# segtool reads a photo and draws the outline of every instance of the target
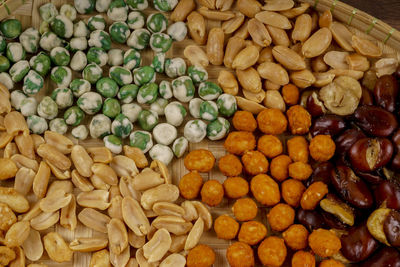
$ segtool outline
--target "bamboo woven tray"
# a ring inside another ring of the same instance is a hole
[[[349,26],[352,32],[355,34],[371,40],[375,40],[379,46],[383,48],[383,57],[393,57],[400,60],[400,33],[388,25],[359,10],[335,0],[300,0],[300,2],[306,2],[320,11],[331,9],[335,19],[340,21]],[[50,2],[54,3],[58,7],[65,3],[73,4],[73,0],[14,0],[0,1],[0,21],[7,17],[14,17],[20,20],[24,29],[28,27],[34,27],[39,28],[41,20],[39,15],[38,8],[43,4]],[[200,243],[205,243],[211,246],[217,254],[215,265],[219,267],[228,265],[225,259],[225,255],[226,249],[231,242],[223,240],[217,239],[213,230],[203,234]],[[75,232],[71,232],[59,225],[47,231],[57,231],[69,242],[76,237],[89,237],[93,235],[103,235],[85,227],[78,222],[78,226]],[[89,265],[90,257],[90,253],[74,253],[73,262],[61,263],[56,263],[48,259],[48,257],[45,252],[43,258],[39,261],[51,266],[71,266],[80,267]],[[191,144],[189,148],[192,150],[202,148],[210,150],[217,159],[223,156],[225,152],[221,141],[217,142],[204,141],[198,144]],[[180,178],[187,173],[183,163],[183,159],[174,159],[169,168],[173,178],[173,182],[177,184]],[[174,43],[166,57],[183,57],[183,49],[188,45],[195,43],[191,40],[187,39],[178,43]],[[231,209],[233,201],[224,198],[223,202],[218,207],[210,209],[214,219],[220,215],[225,213],[232,214]],[[215,167],[209,174],[201,174],[205,180],[212,178],[222,182],[226,179]],[[45,83],[45,87],[37,98],[47,95],[55,88],[55,84],[48,78]],[[210,66],[207,68],[209,75],[209,79],[215,81],[219,72],[223,67]],[[149,65],[153,57],[153,53],[147,49],[142,55],[144,65]],[[259,207],[258,219],[267,225],[266,217],[267,209],[264,207]],[[102,140],[88,140],[81,143],[85,146],[94,146],[103,145]],[[220,22],[214,21],[207,21],[207,27],[210,28],[220,26]],[[86,19],[94,14],[88,15],[79,15],[78,19]],[[290,266],[290,256],[289,254],[284,266]],[[145,13],[149,14],[156,11],[148,8]],[[122,46],[118,46],[127,49],[127,46]],[[181,135],[182,129],[178,129]],[[269,226],[268,233],[271,233]]]

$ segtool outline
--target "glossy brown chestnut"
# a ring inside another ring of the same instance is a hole
[[[341,134],[341,135],[337,137],[335,141],[336,145],[336,153],[341,154],[346,154],[354,143],[359,140],[366,137],[364,133],[359,130],[355,129],[349,129],[345,131]]]
[[[392,138],[392,141],[394,144],[396,148],[400,150],[400,129],[397,129],[393,134],[391,140]]]
[[[362,87],[362,95],[360,101],[360,105],[374,105],[374,97],[371,91],[364,87]]]
[[[384,178],[382,176],[375,172],[364,172],[356,171],[356,175],[360,177],[367,182],[371,184],[378,184],[383,181],[384,181]]]
[[[392,210],[386,218],[383,223],[383,227],[385,235],[388,241],[391,245],[396,247],[400,247],[400,212],[396,211],[397,210]]]
[[[391,165],[391,168],[396,171],[400,171],[400,129],[397,129],[392,136],[392,138],[391,138],[395,148],[394,150],[395,150]]]
[[[349,157],[353,167],[360,171],[365,172],[370,172],[382,167],[386,165],[391,159],[393,154],[394,148],[392,143],[389,139],[383,138],[364,138],[359,140],[353,144],[349,151]]]
[[[331,176],[331,171],[332,171],[334,167],[332,163],[328,161],[327,162],[323,162],[319,163],[314,166],[313,167],[313,173],[311,177],[311,178],[306,181],[306,185],[307,187],[313,183],[317,181],[321,181],[328,185],[331,183],[330,174]]]
[[[323,135],[330,135],[333,137],[339,134],[346,128],[346,124],[343,118],[339,116],[335,115],[324,115],[314,120],[314,122],[310,130],[311,135],[314,136],[322,134]]]
[[[374,90],[374,95],[376,104],[390,112],[392,112],[395,110],[398,93],[399,89],[398,82],[394,76],[390,75],[384,75],[379,78],[376,83]]]
[[[389,247],[384,247],[375,254],[361,265],[361,267],[400,267],[400,254],[395,248]]]
[[[393,181],[386,180],[382,182],[375,188],[374,193],[375,200],[378,206],[382,205],[385,201],[386,207],[392,209],[396,209],[396,210],[400,209],[400,187],[397,183]]]
[[[320,213],[314,210],[307,210],[299,209],[296,215],[297,221],[303,225],[311,232],[315,229],[321,228],[325,228],[325,223],[323,218]]]
[[[338,229],[341,230],[345,230],[349,228],[349,226],[340,221],[338,218],[331,214],[327,212],[323,211],[319,211],[321,214],[325,224],[326,224],[328,228]]]
[[[306,108],[312,117],[317,117],[322,115],[325,114],[326,110],[322,102],[318,98],[318,96],[316,92],[313,92],[312,94],[308,96],[306,104]]]
[[[398,127],[398,123],[395,116],[391,113],[382,108],[374,106],[362,106],[357,108],[353,115],[353,118],[356,124],[365,132],[371,135],[379,137],[386,137],[392,134],[394,130]]]

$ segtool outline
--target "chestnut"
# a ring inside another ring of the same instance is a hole
[[[339,116],[335,115],[324,115],[314,120],[314,122],[312,126],[311,127],[310,132],[313,137],[317,135],[323,134],[324,135],[331,135],[332,137],[339,134],[346,128],[346,124],[343,118]]]
[[[330,176],[330,174],[334,167],[332,163],[328,161],[326,162],[321,162],[313,166],[313,173],[311,177],[311,178],[306,181],[306,185],[307,187],[311,185],[313,183],[317,181],[321,181],[328,185],[331,183]]]
[[[371,135],[379,137],[386,137],[392,134],[394,130],[398,127],[398,123],[395,116],[393,114],[382,108],[374,106],[359,106],[353,114],[353,118],[355,122],[362,130]]]
[[[384,247],[381,249],[370,258],[364,262],[361,266],[362,267],[400,267],[400,254],[395,248],[389,247]]]
[[[398,95],[399,88],[398,83],[395,77],[391,75],[384,75],[379,78],[376,83],[374,90],[374,94],[375,100],[377,105],[385,109],[390,112],[392,112],[395,110],[397,97]]]
[[[353,144],[360,139],[364,138],[366,137],[364,133],[362,131],[354,129],[349,129],[345,131],[341,134],[341,135],[337,137],[335,141],[336,145],[336,153],[341,154],[347,154]]]
[[[384,178],[379,174],[375,172],[366,172],[356,171],[356,175],[360,177],[364,180],[371,184],[378,184],[383,181],[384,181]]]
[[[318,99],[318,96],[316,92],[313,92],[312,94],[308,96],[306,104],[306,108],[312,117],[317,117],[322,115],[326,113],[326,110],[324,106],[323,102]]]
[[[392,209],[386,218],[383,223],[383,229],[386,237],[388,241],[391,245],[396,247],[400,247],[400,212],[393,210]]]
[[[314,210],[309,210],[299,209],[296,215],[297,221],[303,225],[311,232],[316,229],[321,228],[325,228],[325,223],[323,218],[320,213]]]
[[[400,150],[400,129],[397,129],[393,134],[391,140],[392,138],[392,141],[397,149]]]
[[[351,147],[349,151],[349,157],[353,167],[360,171],[365,172],[370,172],[384,166],[389,162],[392,157],[394,148],[392,143],[389,139],[383,138],[363,138],[354,143]]]
[[[385,202],[387,208],[394,209],[400,209],[400,185],[398,185],[396,181],[386,180],[382,182],[375,188],[374,193],[375,200],[378,206],[379,206]]]
[[[362,87],[362,93],[360,101],[360,105],[374,105],[374,99],[373,95],[371,91],[364,87]]]

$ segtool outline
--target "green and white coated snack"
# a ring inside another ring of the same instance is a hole
[[[37,110],[37,100],[33,97],[28,97],[21,102],[20,111],[23,116],[27,117],[33,115],[35,115]]]
[[[51,80],[55,82],[56,83],[58,87],[68,87],[72,79],[72,72],[70,68],[69,67],[61,66],[56,66],[58,67],[54,67],[51,71],[51,75],[50,76]]]
[[[11,77],[13,82],[18,82],[22,80],[29,71],[30,69],[29,62],[26,60],[23,60],[19,61],[10,67],[12,68],[9,69],[9,73]]]
[[[166,116],[166,121],[170,124],[176,127],[180,126],[183,122],[187,114],[187,112],[185,108],[181,103],[177,101],[173,101],[166,106],[164,110],[165,118]]]
[[[164,72],[165,60],[165,53],[160,52],[155,54],[151,64],[151,67],[158,73],[162,73]]]
[[[191,120],[187,122],[184,128],[184,137],[191,143],[198,143],[202,141],[205,137],[206,135],[206,131],[207,125],[201,120],[196,120]]]
[[[126,2],[130,8],[130,9],[135,10],[145,10],[148,6],[148,0],[126,0]]]
[[[13,43],[8,43],[6,50],[6,55],[9,60],[14,63],[25,59],[26,53],[23,47],[20,43],[16,42],[11,42]]]
[[[55,118],[49,122],[49,127],[50,131],[56,132],[63,135],[68,131],[68,127],[64,120],[65,119],[59,118]]]
[[[218,97],[217,102],[218,109],[220,114],[224,116],[229,117],[233,116],[237,109],[237,104],[236,99],[233,95],[227,94],[223,94]]]
[[[82,71],[87,65],[87,59],[86,54],[82,51],[77,51],[73,56],[71,60],[70,65],[71,69],[75,71]]]
[[[114,98],[106,98],[103,104],[102,111],[103,114],[111,118],[115,118],[117,115],[121,113],[121,108],[120,104],[118,100]]]
[[[119,88],[117,83],[112,79],[108,77],[103,77],[97,81],[96,84],[96,88],[97,92],[101,94],[103,97],[107,98],[111,97],[111,98],[116,96],[118,92]]]
[[[208,81],[206,81],[199,84],[198,90],[199,96],[204,100],[214,100],[218,98],[222,92],[222,90],[216,83]]]
[[[1,83],[6,86],[8,90],[10,90],[14,88],[14,83],[9,73],[3,72],[1,73],[0,74],[0,83]]]
[[[150,149],[149,154],[153,161],[154,160],[158,160],[165,164],[167,167],[173,158],[173,153],[171,149],[167,146],[160,144],[156,144]]]
[[[88,28],[88,27],[84,21],[81,20],[74,24],[74,37],[83,37],[87,38],[88,37],[90,32]]]
[[[0,35],[0,53],[3,53],[5,51],[7,44],[5,37]]]
[[[102,76],[102,68],[96,64],[94,63],[90,63],[92,64],[89,64],[84,68],[82,73],[83,79],[87,80],[88,81],[92,84],[96,83]]]
[[[117,154],[121,153],[122,151],[122,141],[118,136],[114,135],[109,135],[105,137],[104,136],[103,140],[105,147],[107,147],[112,153]]]
[[[171,144],[177,137],[177,130],[173,125],[166,123],[159,123],[153,130],[153,136],[155,140],[158,144],[166,145],[167,146]]]
[[[127,84],[129,85],[125,85],[122,87],[120,89],[117,96],[120,101],[125,104],[131,103],[136,97],[138,93],[139,88],[137,85],[133,84]]]
[[[123,60],[124,67],[130,70],[131,70],[135,69],[139,67],[141,63],[141,53],[134,49],[129,49],[124,53]]]
[[[200,112],[200,118],[205,120],[208,121],[212,121],[216,119],[218,115],[218,109],[217,104],[213,101],[205,101],[200,104],[200,109],[199,114]]]
[[[140,87],[137,96],[137,102],[140,104],[150,104],[156,101],[156,100],[158,96],[158,86],[156,83],[150,82],[152,83],[148,83]]]
[[[48,129],[48,125],[46,120],[43,118],[36,115],[31,115],[26,118],[27,123],[28,127],[33,134],[42,134]]]
[[[142,110],[141,106],[135,103],[128,103],[130,104],[126,104],[122,105],[121,109],[121,113],[123,114],[133,123],[137,121],[139,115]]]
[[[137,29],[133,31],[127,41],[127,45],[137,50],[142,50],[146,48],[149,44],[150,38],[151,37],[150,32],[146,29]]]
[[[185,75],[186,71],[186,65],[185,61],[181,58],[177,57],[178,58],[166,59],[165,62],[165,73],[168,77],[173,78],[174,78]]]
[[[171,47],[172,43],[172,39],[168,34],[162,33],[153,33],[150,38],[150,39],[149,43],[152,50],[156,52],[167,52]]]
[[[122,44],[126,43],[126,42],[130,35],[130,30],[128,25],[124,22],[118,21],[120,22],[114,22],[109,28],[109,32],[112,40],[118,43]]]
[[[50,53],[50,57],[53,63],[57,66],[67,66],[70,62],[70,54],[68,50],[62,47],[56,47],[52,49]]]
[[[107,64],[108,60],[108,54],[103,48],[97,47],[90,47],[88,51],[86,57],[87,55],[87,59],[88,63],[95,63],[101,67]]]
[[[124,56],[124,52],[123,50],[114,48],[115,49],[110,49],[108,52],[108,65],[111,66],[119,66],[123,64]]]
[[[63,117],[67,125],[76,126],[80,124],[84,118],[85,116],[84,112],[77,106],[72,106],[65,111]]]
[[[218,117],[218,118],[207,125],[207,136],[211,141],[219,140],[223,139],[228,133],[229,132],[230,124],[228,120],[224,118],[220,117]]]
[[[157,100],[150,105],[150,110],[154,111],[160,116],[164,115],[165,114],[164,111],[165,108],[168,104],[168,100],[167,100],[163,98],[158,98]]]
[[[89,46],[92,47],[98,47],[102,48],[107,51],[111,48],[111,44],[112,42],[110,37],[108,33],[102,30],[96,30],[90,33],[90,38],[88,41]]]
[[[71,131],[71,133],[73,137],[79,140],[83,140],[87,139],[89,133],[87,127],[84,125],[80,125],[76,127],[74,127]]]
[[[205,68],[199,65],[195,66],[189,66],[187,71],[189,76],[193,81],[196,84],[200,84],[198,83],[205,82],[208,78],[208,73]]]
[[[0,24],[0,31],[4,37],[5,36],[8,39],[14,39],[18,37],[21,34],[22,30],[22,26],[20,21],[16,19],[5,19],[7,20],[3,20]]]
[[[107,12],[107,16],[112,20],[115,21],[119,21],[123,22],[127,20],[128,13],[128,9],[129,9],[124,0],[113,0],[109,6],[109,8]]]
[[[102,13],[103,13],[107,11],[112,0],[97,0],[96,3],[95,8],[97,12]]]
[[[147,17],[146,26],[149,31],[153,33],[157,33],[165,31],[168,25],[168,19],[161,13],[153,13]]]
[[[145,18],[144,14],[141,11],[137,10],[133,10],[135,11],[131,11],[128,16],[127,23],[130,29],[134,30],[143,28],[145,24]],[[129,6],[129,0],[127,2]],[[132,3],[132,0],[131,1]]]
[[[41,35],[47,32],[50,32],[51,31],[50,27],[50,23],[45,21],[42,21],[40,24],[39,28],[39,32]]]
[[[101,95],[95,92],[87,92],[80,96],[77,101],[77,105],[87,114],[89,115],[93,115],[100,111],[102,106],[102,99]]]
[[[43,88],[44,84],[44,80],[40,74],[33,70],[30,70],[26,76],[25,76],[22,89],[25,94],[29,96],[35,95],[36,94]]]
[[[181,102],[186,103],[190,101],[194,96],[195,92],[195,88],[193,83],[190,77],[188,76],[182,76],[172,81],[172,89],[174,97]]]
[[[49,56],[43,52],[40,52],[40,53],[30,59],[29,63],[32,69],[36,71],[38,73],[43,77],[45,77],[50,70],[51,66],[51,60]]]
[[[125,115],[121,114],[120,114],[118,115],[117,115],[111,125],[111,130],[113,134],[119,137],[124,138],[129,136],[133,128],[133,126],[129,119]]]
[[[168,81],[164,80],[160,82],[159,87],[159,93],[161,97],[165,99],[169,99],[173,97],[172,88],[171,83]]]
[[[198,98],[193,98],[189,103],[189,111],[192,117],[198,119],[200,118],[200,106],[204,101],[202,99]]]
[[[57,15],[50,23],[51,30],[58,36],[61,38],[67,39],[72,37],[73,33],[73,24],[71,20],[67,17],[63,15]]]
[[[144,152],[142,153],[147,153],[153,146],[152,136],[150,132],[137,130],[137,131],[132,132],[129,137],[130,141],[130,146],[139,148],[140,149]]]
[[[145,84],[154,82],[156,78],[156,74],[153,68],[149,66],[144,66],[142,67],[136,68],[133,72],[134,83],[140,86]]]
[[[42,19],[43,20],[47,22],[50,22],[59,14],[57,9],[53,3],[48,3],[40,6],[39,11],[40,16]]]
[[[40,35],[38,30],[32,27],[28,28],[20,35],[19,40],[26,52],[31,53],[36,53],[38,49],[39,45]]]
[[[174,142],[172,146],[172,150],[175,156],[178,158],[182,157],[188,148],[188,141],[184,136],[177,138]]]
[[[159,122],[158,115],[156,112],[149,110],[142,110],[139,114],[138,118],[138,122],[141,128],[146,131],[151,131],[158,123]]]
[[[67,88],[57,88],[52,92],[51,97],[56,103],[60,109],[63,109],[72,106],[74,102],[73,94],[71,89]]]
[[[119,86],[128,85],[126,84],[131,84],[133,80],[131,71],[128,69],[124,67],[118,66],[114,66],[109,69],[109,77],[116,81]]]
[[[50,31],[43,33],[40,39],[39,44],[41,48],[47,51],[51,51],[54,47],[58,47],[62,46],[62,39],[61,39],[54,33]]]
[[[183,22],[175,22],[168,27],[167,31],[168,35],[170,35],[174,41],[178,41],[179,42],[185,39],[187,35],[187,28],[185,23]]]
[[[72,91],[72,92],[75,97],[79,97],[83,94],[90,91],[91,90],[91,86],[89,82],[87,80],[81,79],[75,79],[70,83],[69,87]]]
[[[54,100],[50,97],[49,96],[45,96],[40,102],[37,107],[37,113],[40,117],[51,120],[51,119],[55,118],[58,114],[58,106]]]
[[[90,123],[89,128],[90,134],[92,138],[102,138],[106,136],[111,134],[111,119],[106,116],[102,114],[96,114],[92,119]]]
[[[178,0],[153,0],[154,7],[158,10],[160,11],[167,12],[172,11],[178,3]]]
[[[92,13],[95,7],[96,0],[74,0],[74,6],[76,9],[78,13],[83,14],[87,14]]]
[[[82,51],[87,49],[88,45],[86,37],[73,37],[75,38],[71,38],[70,43],[70,47],[72,51],[76,51],[78,50]]]
[[[27,96],[20,90],[15,90],[11,92],[10,97],[11,106],[15,108],[16,110],[20,110],[21,104],[23,100],[27,98]]]
[[[77,15],[76,8],[69,4],[63,4],[60,9],[60,15],[62,15],[66,17],[72,21],[74,21],[76,19]]]
[[[87,26],[88,27],[90,31],[100,30],[104,30],[106,26],[106,22],[104,18],[101,14],[100,14],[93,16],[88,19]]]
[[[0,55],[0,72],[4,72],[8,71],[8,70],[10,67],[10,62],[7,57],[3,56],[4,55]]]

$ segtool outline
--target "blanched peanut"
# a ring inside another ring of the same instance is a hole
[[[22,114],[16,111],[13,111],[9,113],[4,117],[4,125],[8,133],[13,136],[17,135],[21,133],[27,135],[29,134],[29,129],[25,119]]]
[[[50,131],[45,131],[44,136],[45,142],[53,146],[63,154],[67,154],[71,153],[71,151],[74,145],[72,141],[68,138],[67,137],[56,132]]]
[[[17,166],[12,159],[2,158],[0,160],[0,180],[5,180],[10,178],[15,177],[16,174],[18,170]]]
[[[85,149],[85,148],[79,145],[75,145],[72,149],[71,154],[71,158],[73,162],[75,167],[80,174],[85,177],[90,177],[92,174],[92,170],[91,168],[93,164],[93,161]]]
[[[78,214],[78,218],[81,223],[90,228],[103,233],[107,233],[107,225],[111,219],[110,218],[110,217],[102,213],[101,213],[94,209],[90,208],[85,208]]]
[[[30,190],[31,190],[35,175],[35,173],[32,169],[28,169],[28,168],[23,167],[18,170],[18,171],[15,176],[14,187],[15,190],[23,195],[27,195]]]
[[[100,250],[104,248],[108,245],[108,241],[106,238],[98,237],[91,237],[85,238],[80,237],[75,239],[69,244],[69,248],[73,251],[86,252],[91,252]]]
[[[13,247],[22,245],[27,238],[28,238],[30,230],[30,223],[27,221],[19,221],[12,225],[8,230],[5,235],[4,240],[4,244],[9,247]]]
[[[111,252],[117,255],[121,254],[128,246],[128,234],[125,225],[120,219],[114,218],[110,220],[111,221],[107,224],[107,228],[109,243],[109,247]]]
[[[33,229],[31,229],[27,238],[22,245],[25,255],[28,259],[32,261],[36,261],[40,259],[42,257],[43,251],[43,246],[40,234],[39,232]]]
[[[110,163],[112,160],[112,154],[111,152],[108,148],[104,147],[91,147],[86,149],[89,154],[92,157],[93,161],[93,162],[100,163]]]
[[[30,224],[32,228],[38,231],[46,230],[55,224],[59,221],[60,213],[59,211],[58,211],[50,213],[42,212],[41,213],[30,220]]]
[[[148,166],[148,161],[142,150],[136,147],[132,147],[127,145],[126,144],[123,148],[125,156],[126,156],[134,160],[137,167],[140,168],[144,168]],[[192,1],[194,0],[190,0]]]
[[[15,189],[11,188],[4,187],[0,187],[0,202],[3,203],[7,204],[12,210],[16,212],[21,213],[25,212],[29,210],[29,205],[28,201],[22,194],[18,193]]]
[[[37,151],[38,155],[42,157],[42,158],[61,170],[64,171],[70,168],[71,167],[71,163],[70,159],[63,154],[53,146],[48,144],[42,144],[38,147]]]
[[[60,225],[69,230],[74,231],[77,225],[76,208],[76,199],[75,195],[72,194],[72,196],[71,200],[68,205],[62,208],[60,214]]]
[[[47,253],[51,259],[57,262],[66,262],[71,260],[72,258],[73,253],[68,246],[64,240],[61,235],[55,232],[50,232],[43,237],[44,246]]]
[[[223,63],[224,53],[224,33],[222,29],[220,28],[214,28],[209,31],[207,43],[207,55],[209,60],[212,65],[220,65]]]
[[[31,159],[35,159],[35,155],[34,146],[33,140],[31,135],[20,134],[16,136],[15,136],[14,140],[21,154]]]
[[[171,244],[171,240],[170,233],[165,229],[160,229],[155,232],[155,233],[151,239],[143,246],[143,253],[146,258],[147,258],[149,263],[156,262],[162,259],[164,255],[168,252],[169,249]]]

